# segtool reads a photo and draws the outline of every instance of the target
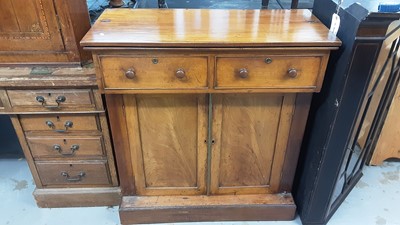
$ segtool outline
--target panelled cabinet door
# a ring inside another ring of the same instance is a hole
[[[212,132],[213,141],[211,159],[211,194],[252,194],[273,193],[278,191],[281,173],[294,109],[295,94],[215,94],[212,101],[213,107]]]
[[[207,130],[208,121],[207,116],[208,110],[205,95],[124,95],[124,99],[126,118],[130,145],[130,149],[135,179],[135,187],[137,195],[185,195],[206,194]]]
[[[2,0],[0,10],[0,47],[1,51],[32,51],[36,50],[45,51],[57,51],[64,50],[63,40],[60,31],[54,6],[53,0]]]

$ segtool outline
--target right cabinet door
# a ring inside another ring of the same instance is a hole
[[[212,98],[213,111],[212,124],[211,173],[211,183],[210,190],[211,194],[251,194],[274,193],[278,191],[281,172],[286,151],[290,128],[294,110],[296,94],[215,94]]]

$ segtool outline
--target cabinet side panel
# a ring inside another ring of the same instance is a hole
[[[111,131],[112,132],[113,144],[118,170],[118,174],[120,182],[121,191],[123,195],[135,195],[135,190],[134,177],[132,167],[132,163],[129,151],[129,144],[130,142],[128,134],[125,114],[124,108],[124,104],[122,95],[106,95],[106,99]]]

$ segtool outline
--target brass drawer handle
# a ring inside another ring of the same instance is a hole
[[[53,129],[57,132],[61,132],[60,133],[68,131],[68,128],[72,128],[73,126],[73,122],[71,121],[66,121],[64,124],[65,129],[63,130],[61,130],[55,129],[55,124],[51,121],[46,121],[45,123],[49,128]]]
[[[184,69],[180,68],[176,70],[175,75],[178,79],[182,79],[186,77],[186,73],[185,73]]]
[[[58,104],[56,105],[47,105],[46,102],[45,98],[42,96],[37,96],[36,99],[37,102],[41,103],[42,106],[49,109],[53,109],[60,108],[60,103],[62,103],[66,101],[66,97],[64,96],[57,96],[57,99],[56,97],[55,102]]]
[[[246,68],[242,68],[240,69],[239,69],[238,73],[239,77],[243,78],[247,78],[249,74],[248,70]]]
[[[125,73],[126,78],[130,79],[134,79],[136,76],[136,74],[135,69],[131,68],[129,68]]]
[[[86,175],[85,172],[79,172],[77,176],[75,176],[71,177],[68,173],[68,172],[63,171],[62,173],[61,171],[61,175],[66,178],[64,179],[69,182],[77,182],[82,181],[82,178]]]
[[[56,151],[57,151],[63,156],[73,156],[78,149],[79,151],[80,146],[76,144],[75,144],[70,147],[70,153],[64,153],[60,145],[56,144],[52,146],[54,147],[52,148]]]
[[[288,70],[288,76],[292,78],[296,78],[298,75],[298,73],[296,69],[292,68]]]

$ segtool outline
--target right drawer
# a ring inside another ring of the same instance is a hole
[[[65,159],[77,159],[86,158],[101,157],[104,155],[103,148],[103,142],[101,136],[70,136],[62,137],[54,136],[40,137],[30,136],[26,138],[32,154],[35,160],[39,159],[52,158],[57,158],[61,157]]]
[[[68,186],[101,185],[110,185],[111,183],[108,172],[107,167],[106,161],[85,161],[83,162],[36,162],[36,165],[38,172],[42,185],[47,186],[58,186],[56,185]]]
[[[98,131],[99,129],[96,115],[90,114],[48,114],[44,115],[20,115],[20,120],[22,127],[25,132],[32,131],[53,131],[58,133],[62,133],[78,131]]]
[[[215,89],[242,88],[282,88],[286,89],[303,88],[313,89],[317,88],[320,71],[322,57],[318,56],[270,56],[260,57],[216,57],[216,76]]]

